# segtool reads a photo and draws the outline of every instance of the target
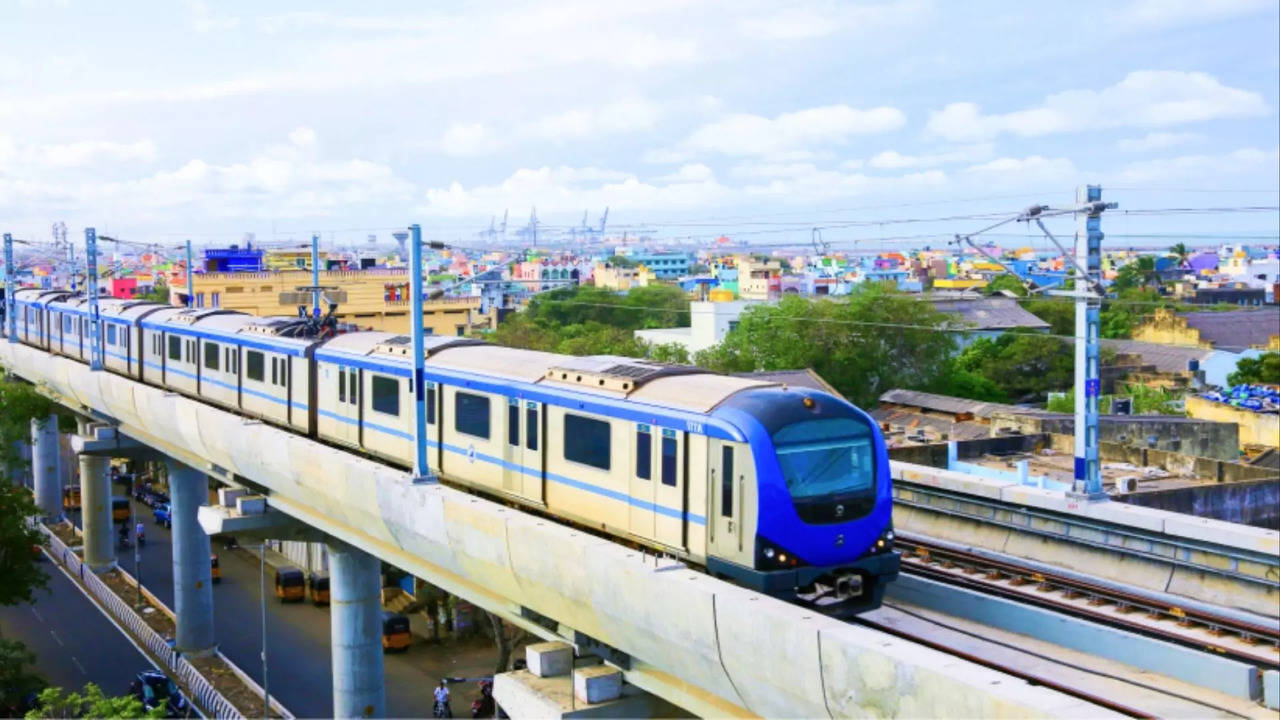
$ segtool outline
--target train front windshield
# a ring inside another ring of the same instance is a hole
[[[823,499],[841,499],[874,494],[876,477],[875,448],[872,428],[863,421],[846,418],[824,418],[802,421],[782,427],[773,436],[776,451],[787,488],[797,505],[806,504]]]

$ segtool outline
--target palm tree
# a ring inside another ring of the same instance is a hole
[[[1190,254],[1190,252],[1185,243],[1179,242],[1170,248],[1169,252],[1177,258],[1180,267],[1185,266]]]

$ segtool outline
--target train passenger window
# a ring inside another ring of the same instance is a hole
[[[400,416],[400,384],[398,380],[380,375],[371,375],[372,410],[394,416]]]
[[[608,471],[611,466],[611,428],[608,422],[566,413],[564,417],[564,459]]]
[[[206,369],[215,370],[219,370],[219,348],[218,344],[206,342],[204,346],[204,364]]]
[[[346,376],[347,372],[345,368],[340,368],[338,376],[338,398],[340,403],[346,403]]]
[[[106,344],[113,345],[117,344],[116,327],[113,325],[108,324],[106,327]]]
[[[182,342],[180,338],[171,334],[168,338],[168,356],[170,360],[179,361],[181,358]]]
[[[433,381],[426,384],[426,396],[425,400],[426,408],[426,420],[428,424],[436,424],[436,385]]]
[[[518,447],[520,443],[520,401],[516,398],[510,398],[508,406],[508,430],[507,437],[509,446]]]
[[[636,438],[636,468],[635,473],[637,478],[647,480],[651,479],[652,441],[649,425],[640,424],[637,429]]]
[[[246,352],[246,377],[251,380],[262,382],[265,376],[264,359],[263,353],[258,351],[250,350]]]
[[[64,316],[63,329],[64,333],[68,333],[72,332],[72,319],[68,316]]]
[[[725,517],[733,517],[734,467],[734,449],[726,444],[722,449],[721,478],[721,514]]]
[[[526,448],[534,451],[538,450],[539,425],[538,420],[539,413],[536,403],[530,402],[526,408]]]
[[[274,357],[271,360],[271,384],[275,385],[279,384],[278,367],[278,359]]]
[[[359,398],[360,396],[358,383],[359,379],[358,369],[353,368],[348,371],[348,392],[349,402],[354,405],[359,404]]]
[[[661,447],[661,481],[663,485],[673,487],[677,486],[677,443],[674,430],[663,430],[663,435]]]
[[[488,397],[467,393],[459,392],[455,396],[455,428],[457,432],[489,440],[490,434],[490,402]]]

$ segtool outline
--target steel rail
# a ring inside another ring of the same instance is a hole
[[[932,543],[924,538],[899,533],[897,543],[902,550],[903,571],[981,592],[1031,604],[1140,634],[1272,669],[1280,667],[1280,629],[1190,607],[1161,603],[1139,593],[1126,592],[1103,584],[1094,583]],[[1152,618],[1176,620],[1176,625],[1159,627],[1130,620],[1125,614],[1140,610]],[[1205,630],[1212,638],[1226,634],[1236,637],[1239,646],[1214,642],[1192,633]],[[1033,583],[1039,593],[1033,594],[1015,589]],[[1103,612],[1100,607],[1111,604],[1117,612]],[[1065,596],[1060,599],[1051,594],[1055,590]],[[1070,602],[1084,598],[1088,605]],[[961,575],[945,566],[960,569]],[[1258,646],[1270,646],[1270,653]]]

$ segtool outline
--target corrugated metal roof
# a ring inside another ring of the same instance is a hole
[[[1101,339],[1101,346],[1125,354],[1135,354],[1141,356],[1143,364],[1154,365],[1159,372],[1183,372],[1188,371],[1191,359],[1201,363],[1214,351],[1202,348],[1182,347],[1128,340],[1110,339]]]
[[[971,326],[976,330],[991,330],[1020,328],[1046,330],[1051,326],[1037,316],[1022,308],[1015,299],[1000,297],[986,297],[970,299],[944,299],[930,300],[935,308],[942,312],[959,315],[963,323]]]
[[[1209,342],[1217,349],[1240,351],[1255,346],[1266,346],[1271,335],[1280,334],[1280,308],[1270,307],[1256,310],[1242,310],[1218,312],[1191,312],[1180,315],[1186,320],[1188,327],[1198,330],[1201,340]]]
[[[915,407],[949,413],[970,413],[978,417],[989,417],[996,412],[1026,412],[1025,408],[1004,404],[978,401],[924,392],[901,389],[893,389],[879,396],[880,402]]]

